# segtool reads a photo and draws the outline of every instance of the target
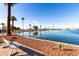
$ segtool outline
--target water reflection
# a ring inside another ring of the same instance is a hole
[[[75,44],[79,45],[79,30],[73,30],[71,31],[67,30],[61,31],[63,30],[59,31],[61,30],[56,30],[54,31],[37,31],[27,32],[23,33],[26,34],[23,36],[28,37],[29,35],[29,37],[41,39],[54,41],[67,43],[74,44]],[[21,35],[21,34],[20,33],[20,35]]]
[[[29,33],[29,37],[31,37],[32,32],[30,30]]]
[[[37,36],[38,34],[37,30],[36,32],[35,30],[33,33],[33,36]]]

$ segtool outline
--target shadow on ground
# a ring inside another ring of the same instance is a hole
[[[18,46],[16,44],[17,48],[18,48],[27,53],[28,53],[28,56],[45,56],[42,54],[37,52],[32,50],[33,49],[26,48],[28,47]],[[19,53],[17,52],[11,55],[12,56],[13,56]]]
[[[22,50],[27,53],[28,53],[28,56],[44,56],[44,55],[37,52],[25,47],[21,46],[17,47]]]

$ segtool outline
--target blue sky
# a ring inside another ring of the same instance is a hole
[[[16,17],[17,19],[16,23],[15,21],[15,26],[17,26],[22,27],[22,23],[21,25],[22,21],[21,18],[24,17],[25,19],[24,24],[24,28],[27,28],[28,26],[28,24],[36,25],[40,26],[38,25],[42,25],[44,27],[50,27],[54,26],[59,28],[70,27],[79,27],[79,4],[75,3],[77,4],[73,3],[61,3],[63,4],[59,3],[25,3],[27,4],[23,3],[24,4],[20,3],[18,4],[17,4],[13,7],[12,8],[12,15]],[[7,8],[4,4],[0,4],[0,24],[2,22],[6,23],[7,21],[6,22],[7,18]]]

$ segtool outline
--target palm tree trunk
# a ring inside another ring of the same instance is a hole
[[[23,33],[24,25],[24,20],[22,20],[22,31]]]
[[[12,22],[12,30],[14,33],[14,19]]]
[[[24,36],[24,17],[22,17],[22,30]]]
[[[12,4],[8,3],[8,13],[7,24],[7,35],[11,35],[11,30],[10,23],[11,11],[11,5]]]

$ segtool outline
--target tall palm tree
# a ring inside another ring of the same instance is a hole
[[[16,4],[14,3],[6,3],[4,4],[8,6],[8,12],[7,23],[7,35],[11,35],[11,30],[10,21],[11,17],[10,19],[11,15],[11,6],[14,6]]]
[[[24,22],[25,18],[24,17],[20,18],[22,19],[22,29],[24,29]]]
[[[18,21],[17,20],[15,17],[16,16],[11,16],[12,26],[12,30],[14,33],[14,28],[13,30],[14,25],[14,21]]]
[[[24,17],[20,18],[22,19],[22,32],[23,34],[22,35],[24,36],[24,30],[23,32],[24,26],[24,22],[25,18]]]

